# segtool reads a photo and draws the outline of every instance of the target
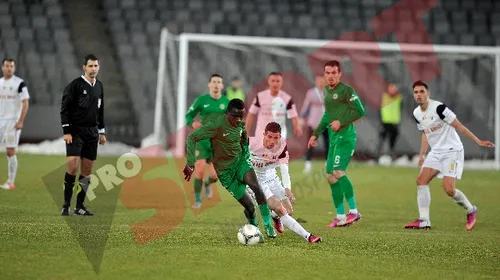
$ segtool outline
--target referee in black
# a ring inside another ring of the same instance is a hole
[[[80,175],[76,186],[76,207],[73,215],[94,216],[84,207],[84,202],[90,179],[93,163],[96,159],[98,146],[106,143],[104,117],[104,96],[102,83],[96,79],[99,71],[99,63],[98,58],[93,54],[85,56],[83,66],[84,75],[80,76],[67,85],[63,93],[60,113],[62,126],[66,145],[67,169],[64,180],[64,204],[60,215],[66,216],[70,215],[70,208],[77,171],[80,163]]]

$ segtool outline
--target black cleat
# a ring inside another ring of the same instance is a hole
[[[69,216],[70,212],[70,207],[68,206],[63,206],[61,211],[61,215],[64,216]]]
[[[88,216],[92,216],[95,215],[90,212],[84,207],[77,207],[79,208],[75,208],[74,215]]]

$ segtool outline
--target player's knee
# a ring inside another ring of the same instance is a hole
[[[195,163],[195,167],[194,174],[195,178],[200,179],[202,179],[204,174],[205,168],[206,165],[205,160],[197,160]]]
[[[333,173],[333,175],[336,179],[337,180],[344,176],[345,176],[345,172],[340,170],[335,170]]]
[[[16,151],[15,148],[7,148],[6,151],[8,157],[12,157],[12,156],[16,155]]]
[[[448,182],[443,182],[443,187],[445,192],[448,196],[453,197],[455,194],[455,189],[454,185]]]
[[[429,180],[422,174],[417,177],[416,182],[417,186],[422,185],[427,185],[429,182]]]
[[[75,175],[78,171],[78,158],[76,157],[68,157],[67,162],[67,172],[72,175]]]
[[[331,184],[335,184],[337,182],[337,178],[332,174],[327,174],[327,179],[330,185]]]

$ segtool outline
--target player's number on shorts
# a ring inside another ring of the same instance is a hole
[[[338,154],[336,157],[335,155],[334,162],[335,164],[339,164],[340,162],[340,157]]]

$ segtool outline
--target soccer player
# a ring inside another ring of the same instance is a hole
[[[245,208],[244,213],[249,223],[257,226],[257,221],[255,215],[255,207],[252,199],[246,192],[246,184],[250,187],[256,195],[256,199],[263,219],[267,236],[273,238],[277,236],[271,223],[270,211],[263,193],[260,187],[255,173],[249,162],[249,157],[248,136],[245,129],[243,121],[245,110],[245,105],[243,101],[239,99],[232,99],[228,105],[227,113],[214,119],[201,127],[188,136],[187,143],[187,162],[184,170],[185,180],[189,181],[194,170],[195,158],[195,148],[197,143],[206,139],[211,141],[213,152],[213,163],[219,179],[223,187]]]
[[[104,95],[103,84],[96,78],[100,70],[98,58],[91,54],[84,57],[83,66],[84,75],[77,78],[67,85],[63,93],[60,112],[66,150],[67,171],[64,180],[64,203],[62,208],[61,215],[68,216],[70,212],[70,208],[77,172],[80,164],[80,175],[76,187],[77,194],[74,215],[93,216],[93,214],[87,210],[84,204],[87,189],[89,185],[92,168],[97,156],[98,144],[105,144],[106,140],[105,134],[104,113]]]
[[[340,63],[335,60],[325,62],[324,69],[324,75],[327,85],[324,90],[324,101],[325,111],[320,123],[309,140],[308,147],[315,147],[317,144],[317,137],[330,125],[330,144],[326,167],[326,172],[331,191],[333,201],[337,212],[337,217],[328,225],[332,228],[350,225],[359,220],[361,216],[357,209],[355,197],[352,184],[346,173],[347,168],[352,156],[354,153],[357,140],[354,122],[363,117],[365,113],[364,108],[355,90],[350,86],[340,81],[342,73]],[[345,215],[344,200],[344,196],[350,209],[348,216]]]
[[[300,113],[301,123],[305,123],[304,118],[307,118],[307,129],[308,137],[312,137],[311,136],[314,130],[318,125],[322,117],[324,110],[324,96],[323,92],[325,85],[325,80],[323,75],[317,75],[315,81],[316,86],[310,89],[306,93],[305,99]],[[307,151],[305,157],[305,162],[304,173],[310,173],[312,166],[311,160],[314,147],[310,147]],[[329,143],[328,130],[324,130],[322,134],[325,145],[325,158],[328,154],[328,149]]]
[[[221,115],[225,115],[229,101],[227,97],[222,95],[222,90],[224,86],[222,76],[218,74],[213,74],[209,79],[208,85],[209,93],[199,96],[194,102],[187,112],[185,117],[187,125],[191,126],[195,130],[199,128],[216,117]],[[194,184],[195,202],[192,207],[196,209],[200,208],[202,202],[201,197],[201,193],[204,183],[205,187],[205,193],[209,200],[212,196],[211,184],[217,182],[217,175],[210,161],[213,153],[209,139],[205,139],[197,143],[195,153],[196,159],[194,177]],[[203,182],[204,173],[207,163],[210,165],[210,176]],[[195,121],[195,117],[200,114],[201,121]]]
[[[8,162],[8,178],[6,182],[0,186],[1,188],[9,190],[14,189],[15,178],[17,173],[18,163],[16,155],[16,151],[23,126],[24,121],[28,111],[30,98],[26,84],[23,79],[15,75],[15,61],[10,58],[2,60],[2,68],[3,76],[0,80],[0,131],[1,135],[0,140],[6,144],[6,150]]]
[[[310,243],[316,243],[321,242],[321,237],[308,232],[291,216],[293,212],[292,206],[290,200],[294,200],[294,196],[291,190],[291,182],[288,167],[289,156],[286,141],[281,135],[281,126],[275,122],[271,122],[265,127],[265,131],[263,135],[250,138],[250,161],[254,168],[258,180],[269,206],[279,217],[273,218],[275,229],[280,233],[284,232],[283,225],[290,229]],[[276,167],[281,165],[281,176],[283,179],[283,186],[277,175]]]
[[[456,115],[444,104],[440,102],[429,98],[430,94],[427,84],[421,81],[416,81],[413,85],[414,98],[418,106],[413,112],[417,127],[422,133],[420,155],[418,164],[420,172],[417,178],[417,201],[420,217],[416,220],[406,225],[405,228],[420,229],[430,229],[431,225],[429,212],[431,198],[430,195],[429,184],[436,176],[443,180],[443,187],[446,194],[452,198],[454,202],[466,210],[466,223],[465,230],[470,231],[476,226],[477,212],[477,207],[472,204],[462,192],[455,187],[456,179],[461,179],[464,163],[464,149],[460,138],[456,131],[460,131],[480,146],[492,148],[496,146],[492,142],[479,139],[457,119]],[[427,157],[425,155],[430,145],[431,149]]]
[[[294,130],[294,134],[301,137],[302,131],[299,123],[297,109],[291,96],[287,93],[281,90],[283,83],[283,78],[281,73],[277,72],[271,72],[268,77],[268,83],[269,89],[259,92],[252,102],[246,121],[246,130],[249,131],[253,124],[256,116],[258,117],[255,133],[258,136],[263,134],[266,125],[270,122],[278,122],[282,128],[282,136],[287,139],[286,118],[292,119]]]

